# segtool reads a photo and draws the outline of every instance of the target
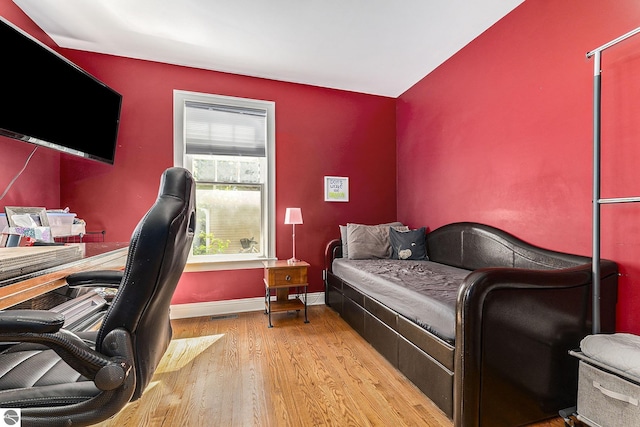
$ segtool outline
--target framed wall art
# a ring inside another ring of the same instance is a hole
[[[49,223],[45,207],[14,207],[6,206],[5,211],[9,227],[27,227],[31,226],[36,227],[48,227]]]
[[[325,176],[324,179],[324,200],[331,202],[349,202],[349,177]]]

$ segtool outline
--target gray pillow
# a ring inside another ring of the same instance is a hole
[[[341,238],[342,248],[342,257],[344,258],[348,258],[348,253],[347,232],[347,226],[345,225],[339,225]]]
[[[390,224],[384,224],[371,226],[359,224],[347,223],[347,230],[348,259],[383,259],[391,257],[391,249],[389,237]],[[409,229],[404,225],[391,225],[391,227],[403,229]]]
[[[348,243],[347,225],[339,225],[342,247],[342,257],[347,259],[349,258]],[[403,226],[402,222],[390,222],[392,223],[379,224],[385,226]]]
[[[426,226],[415,230],[399,231],[393,228],[389,228],[390,234],[390,241],[392,252],[391,258],[402,260],[428,260],[426,249]]]

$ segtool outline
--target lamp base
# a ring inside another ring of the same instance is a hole
[[[293,257],[289,259],[288,258],[287,263],[291,265],[292,264],[294,264],[300,261],[301,260],[294,258],[296,257]]]

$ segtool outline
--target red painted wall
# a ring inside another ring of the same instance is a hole
[[[24,171],[15,181],[5,196],[0,201],[0,213],[4,213],[4,206],[26,206],[56,208],[60,207],[60,188],[59,177],[60,167],[59,154],[51,150],[39,147],[29,161]],[[11,182],[22,169],[36,146],[0,136],[0,196],[5,191]]]
[[[60,184],[59,180],[60,164],[60,155],[56,152],[43,148],[38,148],[26,167],[24,171],[11,187],[4,198],[0,200],[0,212],[4,212],[4,206],[40,206],[50,208],[60,208]],[[20,171],[24,167],[28,157],[36,146],[0,136],[0,196],[4,192],[12,180]],[[16,23],[20,21],[20,27],[36,37],[46,44],[51,46],[53,42],[11,2],[0,1],[0,15],[12,22]],[[4,61],[0,65],[0,70],[6,65]],[[8,104],[3,104],[2,108],[8,108]]]
[[[276,101],[276,202],[277,216],[276,239],[277,257],[284,259],[291,257],[291,227],[283,224],[286,206],[302,207],[304,225],[296,227],[296,255],[312,264],[309,272],[310,292],[323,291],[322,274],[324,246],[330,239],[339,237],[338,224],[348,222],[379,223],[396,219],[395,99],[294,84],[72,50],[61,49],[62,54],[122,94],[123,104],[115,165],[111,166],[63,155],[60,164],[60,203],[70,208],[87,221],[89,229],[106,229],[107,240],[118,241],[128,240],[137,221],[156,198],[160,173],[173,162],[173,89]],[[173,303],[203,302],[265,295],[261,269],[185,274],[174,297]],[[350,203],[328,203],[323,201],[323,179],[325,175],[349,176],[350,180]],[[0,4],[0,14],[30,32],[34,24],[9,1]]]
[[[425,225],[432,229],[454,221],[475,221],[499,227],[531,243],[557,250],[591,255],[592,133],[593,60],[585,58],[585,53],[637,27],[640,23],[640,1],[630,0],[603,3],[597,0],[538,0],[525,2],[401,96],[397,104],[398,219],[414,226]],[[640,170],[635,163],[640,152],[640,35],[603,54],[603,192],[602,197],[640,196]],[[640,205],[604,206],[602,210],[602,256],[619,262],[621,272],[618,309],[618,330],[640,333]]]

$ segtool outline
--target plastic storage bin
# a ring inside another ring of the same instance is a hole
[[[74,234],[72,230],[74,221],[76,215],[75,213],[47,212],[47,217],[51,228],[51,232],[53,237],[67,236]]]

